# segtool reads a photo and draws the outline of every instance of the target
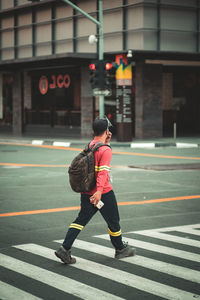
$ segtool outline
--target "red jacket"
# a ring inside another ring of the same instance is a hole
[[[109,176],[111,157],[112,159],[112,151],[110,147],[106,146],[102,146],[94,153],[95,159],[95,170],[96,180],[96,184],[95,188],[92,191],[85,193],[93,195],[97,190],[102,192],[103,194],[106,193],[107,193],[112,190],[112,186],[110,183]],[[94,140],[90,143],[90,147],[98,141]]]

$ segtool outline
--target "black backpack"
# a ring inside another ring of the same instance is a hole
[[[103,146],[106,146],[111,147],[108,145],[100,142],[95,144],[90,147],[89,148],[89,143],[85,148],[85,149],[74,158],[68,170],[69,176],[69,180],[71,187],[74,191],[79,193],[82,192],[88,192],[92,190],[95,186],[96,185],[95,170],[95,163],[94,152],[99,150],[98,149]]]

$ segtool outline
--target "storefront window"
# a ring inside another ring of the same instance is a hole
[[[178,129],[180,134],[194,133],[198,133],[200,130],[200,104],[199,100],[200,96],[200,72],[196,69],[185,69],[174,72],[173,89],[173,107],[175,111],[176,109],[177,115],[177,123]]]
[[[80,126],[80,86],[79,73],[74,70],[64,71],[53,70],[48,72],[43,71],[31,74],[32,84],[32,109],[27,111],[27,124],[38,124],[49,125],[52,127],[59,125],[60,126]]]

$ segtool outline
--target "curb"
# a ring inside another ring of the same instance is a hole
[[[160,142],[150,143],[152,142],[146,143],[121,143],[113,142],[112,145],[113,146],[129,147],[135,149],[140,149],[138,148],[147,149],[151,149],[165,147],[187,148],[196,148],[200,147],[200,144],[188,143],[177,143],[169,142],[171,143]],[[84,143],[85,142],[79,143],[81,142],[64,142],[54,141],[36,140],[32,140],[32,145],[49,145],[61,147],[70,147],[72,144],[77,145],[83,145]]]
[[[155,143],[131,143],[130,147],[133,148],[146,148],[150,149],[162,147],[168,147],[185,148],[196,148],[200,147],[200,144],[188,143],[167,143],[161,142],[157,142]]]
[[[111,146],[114,147],[125,147],[135,149],[146,149],[165,148],[170,147],[182,149],[185,148],[200,148],[200,144],[196,143],[171,142],[122,142],[112,141]],[[0,137],[0,142],[6,143],[10,143],[8,142],[23,144],[23,143],[30,144],[37,146],[44,145],[48,145],[58,147],[84,147],[84,145],[88,144],[88,141],[84,140],[72,140],[68,142],[60,141],[48,140],[32,139],[34,140],[28,139],[30,140],[5,139],[1,139]]]
[[[37,140],[32,140],[31,144],[34,145],[50,145],[60,147],[70,147],[71,143],[69,142],[65,142],[53,141]]]

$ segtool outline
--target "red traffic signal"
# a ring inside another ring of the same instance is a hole
[[[90,76],[90,82],[93,89],[110,89],[115,82],[115,74],[116,70],[115,65],[113,62],[104,60],[94,60],[89,64]]]
[[[89,68],[91,71],[95,71],[96,69],[96,65],[93,63],[92,62],[89,66]]]
[[[93,89],[97,88],[99,87],[100,77],[100,61],[96,60],[94,61],[93,61],[89,64],[90,76],[90,82]]]
[[[113,66],[112,63],[108,62],[105,64],[105,69],[108,70],[112,69]]]

